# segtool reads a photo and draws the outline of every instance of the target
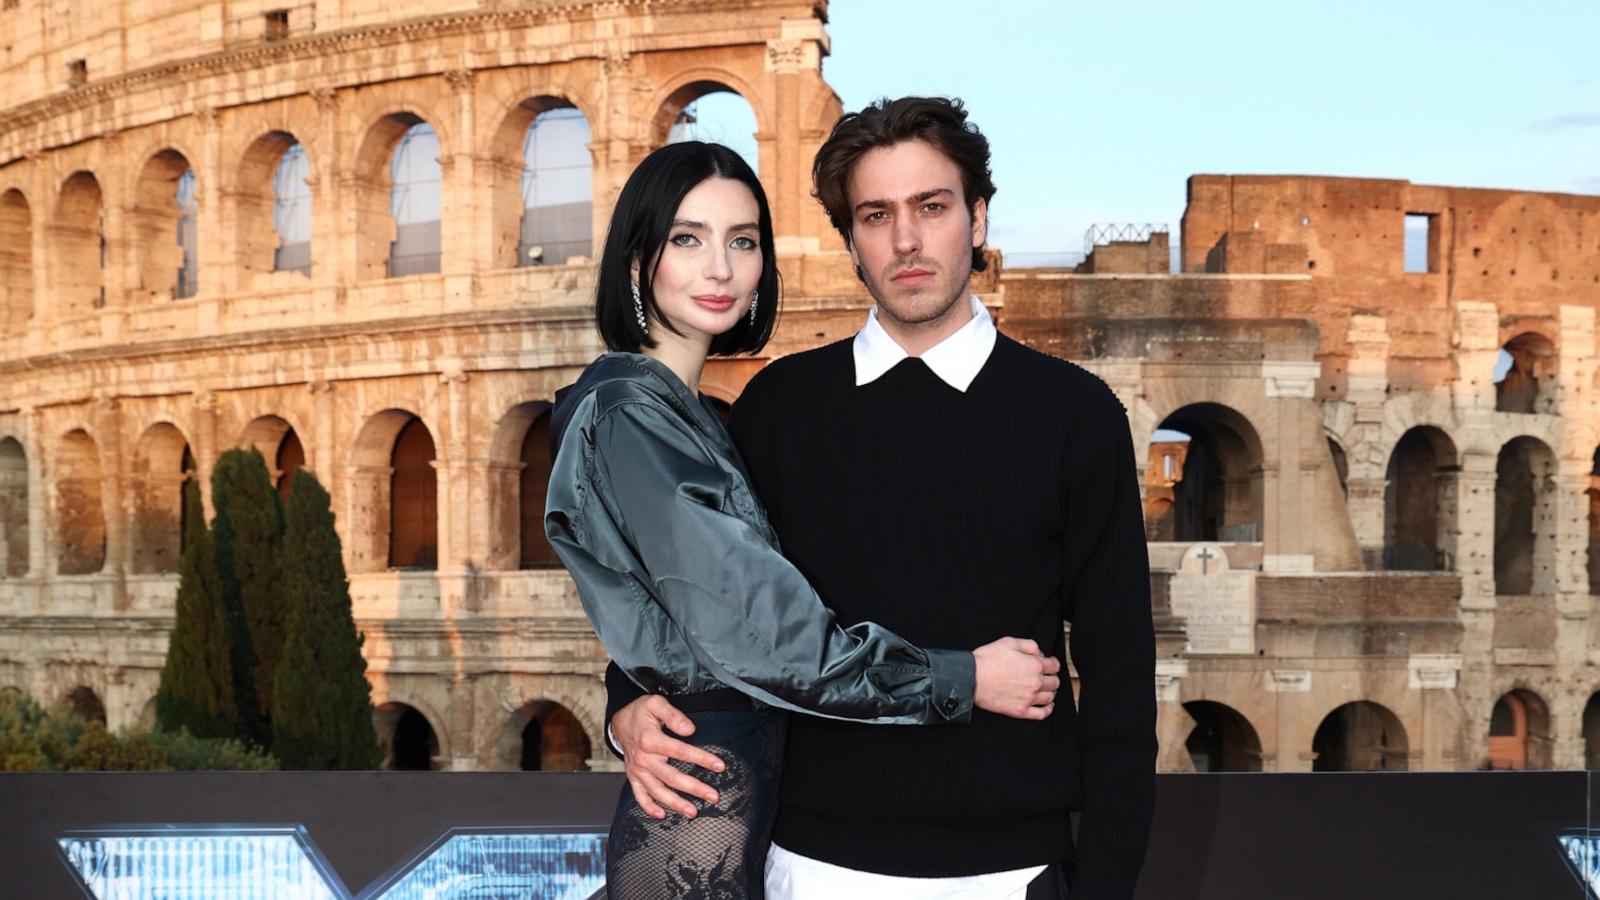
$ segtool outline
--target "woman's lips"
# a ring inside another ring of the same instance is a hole
[[[696,303],[713,312],[725,312],[735,304],[735,297],[725,295],[701,295],[692,297]]]

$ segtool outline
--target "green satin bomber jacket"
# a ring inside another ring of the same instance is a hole
[[[641,354],[607,353],[596,360],[558,401],[551,421],[557,450],[546,500],[544,531],[576,583],[582,603],[599,639],[622,670],[646,692],[674,695],[731,686],[769,706],[826,717],[889,724],[966,722],[972,713],[975,661],[970,651],[923,649],[871,621],[843,629],[799,571],[784,558],[723,421],[664,364]]]

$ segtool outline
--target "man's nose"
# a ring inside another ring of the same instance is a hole
[[[920,230],[914,217],[897,217],[895,220],[893,237],[895,253],[900,256],[912,256],[917,254],[921,248]]]

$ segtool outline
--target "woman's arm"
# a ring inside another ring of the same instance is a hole
[[[698,661],[721,681],[773,706],[826,717],[894,724],[961,722],[970,718],[975,688],[975,662],[972,652],[921,648],[873,622],[842,629],[801,574],[748,522],[722,510],[728,477],[676,415],[644,399],[619,401],[601,412],[592,430],[598,493],[650,576],[643,586],[677,624]]]

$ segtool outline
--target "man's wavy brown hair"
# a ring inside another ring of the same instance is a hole
[[[847,245],[851,242],[852,212],[848,194],[849,179],[858,160],[869,151],[919,139],[939,150],[957,166],[962,180],[963,200],[971,214],[979,198],[988,205],[996,190],[991,177],[989,143],[976,126],[969,122],[962,100],[938,97],[903,97],[895,99],[882,98],[858,112],[842,115],[816,155],[813,167],[813,196],[819,200]],[[988,266],[981,247],[972,249],[972,270],[982,272]]]

